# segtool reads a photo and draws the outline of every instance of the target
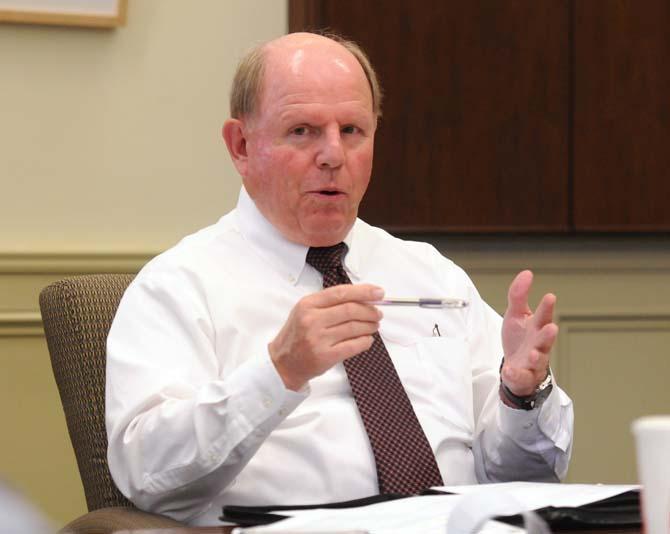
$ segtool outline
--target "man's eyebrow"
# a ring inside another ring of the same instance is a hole
[[[289,104],[277,114],[277,120],[282,123],[303,123],[317,125],[324,121],[318,111],[311,110],[302,104],[291,105]],[[366,110],[362,109],[353,109],[345,110],[336,115],[342,124],[355,124],[374,123],[374,119]]]
[[[285,126],[292,126],[301,124],[305,124],[312,125],[313,121],[310,118],[303,115],[291,114],[280,114],[278,118],[279,123]]]
[[[304,109],[283,109],[278,115],[278,119],[283,122],[297,122],[301,123],[304,122],[309,123],[317,121],[317,114]]]

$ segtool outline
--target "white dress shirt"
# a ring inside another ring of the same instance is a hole
[[[287,504],[341,501],[378,493],[374,457],[341,363],[310,382],[298,393],[286,389],[269,357],[267,345],[276,336],[297,300],[322,288],[322,276],[304,261],[308,248],[288,241],[262,216],[243,188],[236,208],[217,223],[190,236],[146,265],[125,293],[108,337],[106,411],[109,467],[117,485],[139,508],[168,515],[195,525],[217,524],[223,504]],[[391,297],[456,297],[470,301],[467,308],[455,310],[385,307],[379,331],[434,452],[445,484],[453,484],[526,479],[555,480],[565,475],[570,453],[573,421],[572,402],[557,386],[542,407],[528,412],[505,407],[498,398],[501,318],[481,298],[466,273],[427,244],[400,240],[358,219],[345,241],[349,247],[344,266],[353,283],[377,283]]]

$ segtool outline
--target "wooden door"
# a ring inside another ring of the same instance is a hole
[[[670,230],[670,3],[666,0],[575,1],[574,223],[577,231],[625,231],[666,232]]]
[[[377,133],[373,178],[360,212],[364,220],[397,231],[518,232],[557,232],[569,229],[568,134],[569,82],[569,5],[560,0],[487,2],[464,2],[460,0],[424,0],[416,3],[403,0],[290,0],[290,30],[329,28],[362,43],[376,67],[386,94],[383,116]]]

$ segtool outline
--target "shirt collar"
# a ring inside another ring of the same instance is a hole
[[[265,260],[276,266],[293,284],[297,282],[306,264],[306,257],[309,247],[288,240],[265,218],[249,195],[243,185],[240,191],[236,212],[239,230],[243,236]],[[354,237],[355,229],[360,222],[357,218],[354,225],[344,240],[349,249],[344,261],[346,270],[358,278],[359,257]]]

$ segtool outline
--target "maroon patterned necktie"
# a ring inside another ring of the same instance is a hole
[[[433,486],[442,486],[443,482],[434,455],[379,333],[375,333],[373,343],[370,349],[344,361],[344,365],[356,403],[370,441],[375,459],[380,493],[415,494]],[[323,288],[351,282],[342,265],[342,260],[347,250],[347,244],[340,243],[332,247],[310,248],[307,255],[307,262],[323,274]]]

